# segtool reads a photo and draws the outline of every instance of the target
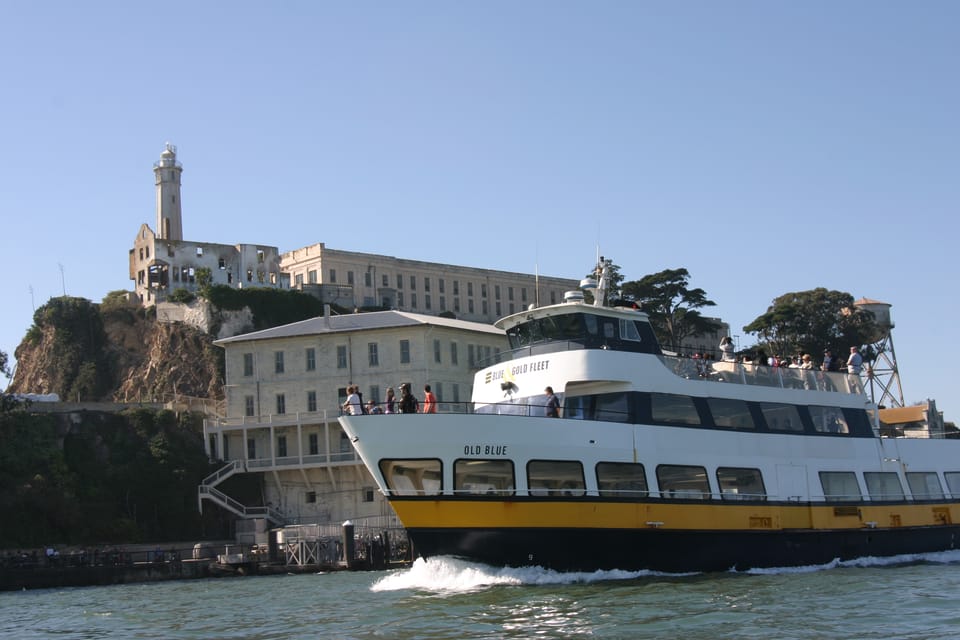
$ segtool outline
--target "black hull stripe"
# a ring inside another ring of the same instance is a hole
[[[587,571],[619,569],[628,571],[649,570],[668,572],[710,572],[756,568],[822,565],[837,559],[846,560],[869,556],[883,557],[951,550],[960,545],[960,525],[887,530],[789,531],[738,531],[734,532],[585,529],[440,529],[418,528],[408,530],[417,556],[453,555],[496,566],[540,566],[560,571]]]

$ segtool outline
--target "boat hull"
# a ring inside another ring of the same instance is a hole
[[[655,529],[628,530],[620,529],[554,529],[480,528],[458,529],[415,528],[408,531],[416,555],[427,557],[443,555],[456,556],[496,566],[539,566],[560,571],[649,570],[675,573],[744,570],[756,568],[821,565],[834,561],[873,556],[884,557],[954,550],[960,540],[960,525],[939,526],[884,529],[777,531],[666,531]]]

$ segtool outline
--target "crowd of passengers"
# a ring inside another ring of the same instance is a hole
[[[790,357],[775,355],[767,356],[762,349],[751,352],[736,352],[734,344],[730,337],[723,337],[719,346],[722,362],[730,362],[750,365],[789,368],[808,370],[818,370],[826,372],[845,372],[855,375],[859,375],[863,366],[863,359],[857,346],[850,346],[850,353],[845,362],[840,358],[834,356],[831,349],[825,349],[822,361],[818,365],[810,353],[802,352]],[[708,352],[695,352],[689,357],[698,362],[698,367],[701,371],[704,377],[710,361],[714,359],[713,355]]]

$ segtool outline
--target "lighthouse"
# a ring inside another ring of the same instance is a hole
[[[156,191],[156,205],[157,225],[155,230],[158,239],[177,241],[183,241],[181,206],[181,179],[182,167],[176,159],[176,147],[167,142],[158,162],[154,164]]]

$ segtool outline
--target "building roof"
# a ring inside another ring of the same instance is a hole
[[[340,315],[320,316],[289,324],[217,340],[213,343],[220,346],[232,343],[315,335],[321,335],[379,329],[425,326],[436,326],[501,336],[505,336],[504,332],[490,324],[473,322],[436,316],[391,310],[383,311]]]

